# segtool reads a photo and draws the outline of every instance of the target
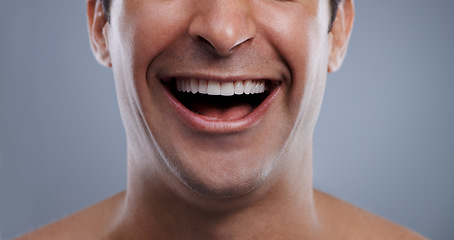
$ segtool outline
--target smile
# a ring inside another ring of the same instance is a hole
[[[262,80],[240,80],[233,82],[221,82],[209,80],[199,79],[177,79],[176,82],[177,91],[182,92],[190,92],[194,94],[198,93],[202,94],[213,95],[229,96],[247,94],[255,94],[264,93],[267,87],[266,81]]]
[[[219,132],[243,130],[260,119],[268,108],[276,95],[280,86],[280,82],[276,81],[261,79],[233,80],[216,80],[201,78],[190,78],[170,77],[172,78],[161,79],[168,97],[174,108],[191,126],[197,128],[198,130]]]

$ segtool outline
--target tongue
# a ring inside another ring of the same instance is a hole
[[[214,106],[210,104],[203,103],[199,103],[197,104],[193,104],[195,105],[191,107],[193,111],[198,113],[198,114],[212,118],[215,118],[221,120],[234,120],[239,119],[245,116],[251,112],[253,111],[253,106],[252,108],[251,104],[246,103],[236,104],[235,106],[231,106],[226,108],[219,108]]]

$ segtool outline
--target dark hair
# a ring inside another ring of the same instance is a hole
[[[332,26],[335,19],[339,3],[343,0],[330,0],[331,14],[331,18],[330,20],[329,31],[327,32],[331,31]],[[110,8],[110,4],[111,0],[100,0],[102,3],[104,12],[108,21],[110,22],[110,11],[109,13]]]
[[[330,32],[332,28],[333,24],[334,21],[337,13],[338,7],[338,6],[342,0],[330,0],[331,14],[330,24],[329,25],[328,32]],[[106,0],[102,0],[105,1],[107,1]],[[111,0],[108,0],[109,1]]]
[[[110,6],[111,0],[100,0],[102,3],[103,8],[104,12],[105,15],[108,22],[110,23]]]

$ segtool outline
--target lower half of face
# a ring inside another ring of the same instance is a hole
[[[217,98],[230,98],[228,97],[204,96],[203,99],[210,102],[193,103],[194,105],[201,104],[211,111],[224,111],[241,116],[240,118],[226,120],[221,117],[208,117],[204,113],[194,112],[191,107],[187,108],[191,113],[180,113],[178,109],[163,103],[160,108],[162,115],[154,117],[150,116],[149,121],[152,133],[156,139],[157,147],[162,150],[162,160],[175,176],[190,189],[204,196],[217,198],[224,197],[237,197],[249,193],[262,183],[275,167],[284,149],[293,126],[290,121],[282,121],[290,116],[275,103],[283,101],[283,95],[279,95],[270,101],[270,106],[261,106],[266,104],[261,102],[259,106],[252,106],[252,100],[255,96],[243,96],[241,100],[227,107],[221,106],[225,100],[217,100]],[[201,123],[194,123],[187,119],[183,114],[190,114],[195,118],[201,118]],[[194,101],[190,98],[198,98],[197,93],[192,96],[188,96],[189,100],[176,100],[181,107],[185,106],[186,101]],[[243,108],[238,105],[249,105],[246,114],[235,108]],[[214,125],[215,129],[203,129],[206,122]],[[166,100],[166,95],[161,97]]]
[[[249,1],[211,2],[191,0],[165,1],[154,0],[130,4],[126,1],[116,6],[122,10],[118,16],[112,15],[112,25],[109,31],[111,53],[121,109],[128,138],[146,142],[136,143],[149,147],[149,151],[157,153],[159,159],[141,159],[137,162],[160,161],[155,168],[165,167],[175,180],[199,195],[214,198],[229,198],[242,196],[249,193],[258,187],[272,175],[277,177],[285,175],[285,170],[296,166],[283,158],[290,151],[297,155],[300,145],[293,142],[310,142],[322,97],[328,56],[328,7],[318,1],[309,1],[309,3],[253,0]],[[149,164],[136,164],[135,171],[145,174],[148,170],[140,168]]]

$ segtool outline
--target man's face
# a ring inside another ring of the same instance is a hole
[[[296,167],[301,167],[301,163],[288,160],[306,152],[310,146],[312,134],[321,104],[332,41],[328,32],[330,13],[329,1],[311,0],[280,1],[274,0],[113,0],[111,8],[111,22],[105,29],[115,78],[120,107],[128,138],[128,146],[132,152],[136,151],[150,158],[141,158],[132,164],[137,174],[161,175],[166,174],[171,175],[169,182],[180,182],[199,194],[210,197],[236,197],[249,193],[267,180],[277,180]],[[258,93],[249,93],[250,83]]]

